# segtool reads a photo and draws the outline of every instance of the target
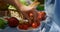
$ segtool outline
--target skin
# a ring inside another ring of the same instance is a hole
[[[8,4],[14,5],[17,9],[19,13],[19,14],[22,13],[24,17],[26,17],[29,21],[31,21],[29,16],[28,16],[28,13],[32,12],[34,16],[34,21],[36,21],[37,18],[37,10],[35,8],[39,3],[36,0],[31,4],[29,6],[26,6],[20,3],[19,0],[3,0],[3,2],[9,3]],[[2,0],[1,0],[2,1]]]

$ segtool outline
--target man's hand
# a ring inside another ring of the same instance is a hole
[[[37,12],[35,8],[35,7],[40,3],[35,0],[31,5],[27,6],[26,6],[19,2],[19,0],[3,0],[6,2],[13,5],[17,8],[19,13],[21,12],[24,16],[25,17],[30,21],[30,19],[28,15],[28,13],[32,12],[34,17],[34,21],[36,21],[37,17]]]
[[[37,11],[35,7],[40,3],[35,0],[33,3],[28,6],[24,6],[20,7],[20,8],[22,12],[22,15],[23,13],[25,17],[30,21],[31,21],[30,17],[27,15],[32,12],[33,13],[34,21],[36,21],[38,13],[37,15]]]

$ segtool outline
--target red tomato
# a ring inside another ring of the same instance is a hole
[[[37,28],[38,26],[38,24],[34,22],[33,24],[32,22],[32,26],[33,28]]]
[[[40,11],[40,15],[42,15],[42,17],[46,16],[46,13],[42,11],[41,13]]]
[[[37,19],[41,19],[42,17],[42,16],[40,12],[38,12],[38,16]]]
[[[37,18],[41,20],[42,20],[42,17],[43,19],[46,15],[46,13],[42,11],[40,12],[38,12],[38,17]]]
[[[34,16],[32,15],[34,14],[30,13],[30,17]]]
[[[19,23],[18,19],[14,18],[16,17],[11,17],[8,21],[8,25],[11,27],[16,27]]]
[[[20,29],[23,29],[23,25],[18,25],[19,30]]]
[[[23,29],[26,30],[28,29],[28,25],[24,24],[26,25],[23,25]]]
[[[21,29],[26,30],[28,29],[28,25],[24,24],[18,26],[20,30]]]
[[[37,18],[40,19],[43,17],[39,15],[38,16]]]

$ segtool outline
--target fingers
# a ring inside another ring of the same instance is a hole
[[[28,13],[30,12],[27,11],[23,11],[25,12],[22,12],[25,19],[29,19],[27,20],[31,21],[29,16]]]
[[[34,21],[37,21],[37,18],[38,14],[36,10],[37,9],[33,9],[33,15]]]

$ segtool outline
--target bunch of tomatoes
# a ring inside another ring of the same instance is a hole
[[[41,24],[41,20],[42,21],[46,19],[46,13],[43,11],[38,11],[40,12],[36,12],[38,13],[37,20],[38,21],[33,21],[33,13],[29,13],[30,19],[31,17],[31,22],[27,21],[23,21],[25,22],[22,21],[24,20],[20,21],[16,18],[14,17],[6,18],[4,19],[8,20],[8,25],[11,27],[16,27],[16,26],[20,29],[26,30],[30,28],[30,27],[34,28],[38,28]]]
[[[18,25],[19,29],[27,30],[29,27],[36,28],[40,26],[41,25],[41,21],[45,20],[46,18],[46,13],[43,11],[39,11],[38,14],[37,21],[33,21],[33,13],[29,13],[30,19],[31,17],[31,22],[30,23],[28,22],[21,23]]]

